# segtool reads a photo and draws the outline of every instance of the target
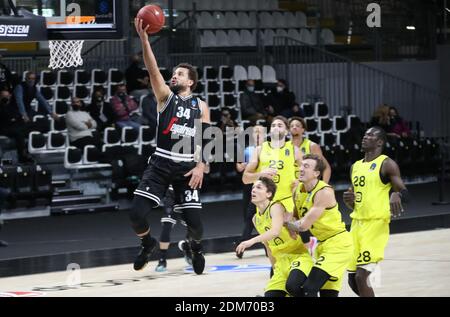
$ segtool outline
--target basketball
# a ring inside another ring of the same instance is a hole
[[[159,6],[155,5],[147,5],[142,7],[137,14],[137,18],[142,19],[143,21],[143,28],[145,28],[148,24],[149,26],[147,33],[152,34],[159,32],[165,23],[165,18],[164,14],[162,10]]]

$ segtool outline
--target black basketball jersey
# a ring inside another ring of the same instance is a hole
[[[177,161],[191,162],[194,161],[194,155],[196,148],[194,140],[197,132],[201,135],[201,121],[202,111],[200,105],[200,100],[192,95],[185,97],[171,93],[168,98],[162,110],[158,113],[156,146],[155,155]],[[194,124],[197,119],[197,126]]]

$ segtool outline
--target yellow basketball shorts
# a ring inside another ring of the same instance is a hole
[[[352,237],[349,232],[346,231],[319,243],[315,252],[315,262],[314,267],[321,269],[330,275],[329,280],[323,285],[321,289],[340,291],[342,284],[342,278],[352,258],[353,252],[353,244]]]
[[[348,272],[355,272],[358,266],[362,266],[373,263],[375,264],[384,259],[384,253],[389,237],[389,220],[384,219],[368,220],[361,220],[353,219],[350,232],[353,238],[354,248],[353,257],[348,268]]]
[[[274,273],[272,277],[266,286],[265,291],[280,290],[287,292],[286,289],[286,282],[291,271],[291,270],[296,269],[300,270],[306,275],[308,275],[313,265],[313,261],[311,257],[308,252],[300,254],[282,254],[276,257],[276,261],[274,269]]]

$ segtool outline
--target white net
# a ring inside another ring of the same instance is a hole
[[[77,67],[83,65],[83,60],[81,56],[81,53],[84,41],[82,40],[76,40],[72,41],[49,41],[50,55],[49,68],[56,69],[66,68],[73,67]]]

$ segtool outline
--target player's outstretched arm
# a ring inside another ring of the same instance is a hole
[[[165,102],[169,96],[171,92],[169,86],[165,83],[164,79],[159,70],[158,65],[150,44],[148,37],[147,30],[149,26],[143,27],[143,22],[141,19],[135,18],[134,22],[136,30],[140,38],[143,51],[143,56],[144,62],[149,73],[152,88],[154,93],[157,100],[157,108],[158,112],[162,110]]]

